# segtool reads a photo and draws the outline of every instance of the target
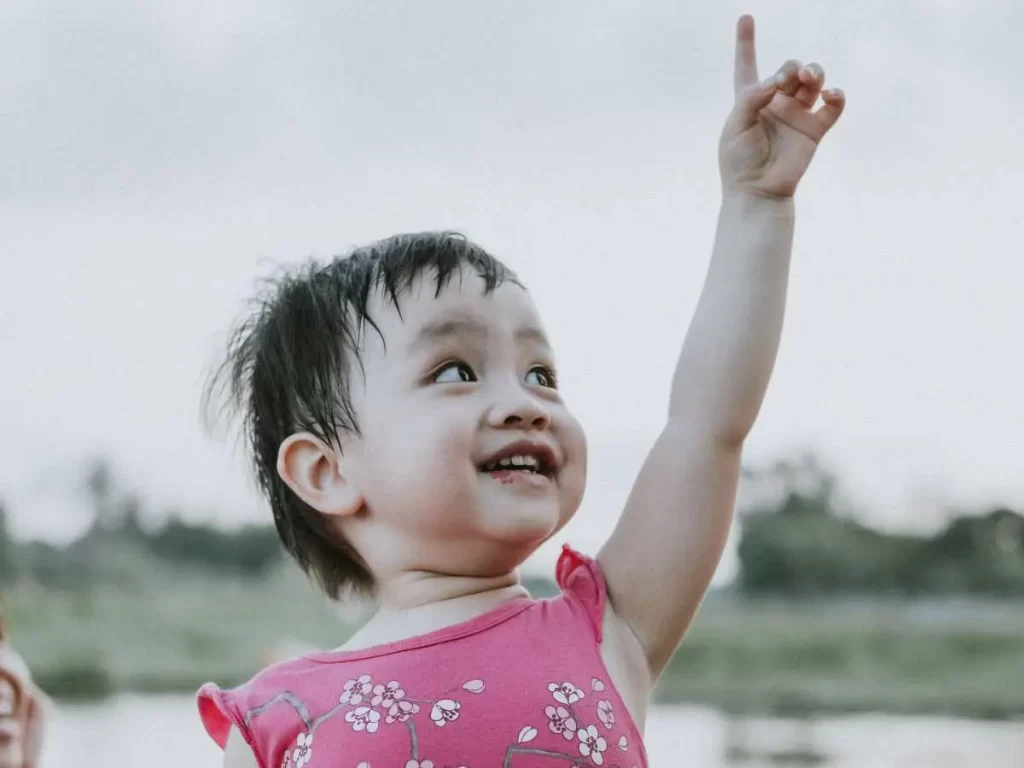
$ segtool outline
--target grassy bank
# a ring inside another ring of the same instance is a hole
[[[1019,603],[917,603],[872,601],[799,604],[775,601],[745,602],[721,598],[709,600],[661,683],[657,695],[662,702],[702,702],[736,712],[787,713],[870,710],[906,713],[941,713],[980,717],[1024,717],[1024,614]],[[208,679],[227,684],[242,681],[260,667],[270,646],[292,637],[322,648],[341,643],[352,630],[338,619],[338,611],[308,588],[298,575],[289,573],[260,584],[181,577],[75,594],[16,590],[7,600],[17,646],[29,661],[43,687],[56,697],[97,697],[120,691],[153,692],[191,692]]]
[[[910,714],[945,714],[989,718],[1024,717],[1024,612],[1020,603],[971,603],[841,602],[810,604],[718,601],[707,604],[659,686],[658,697],[664,701],[693,701],[714,705],[730,711],[787,714],[870,711]]]

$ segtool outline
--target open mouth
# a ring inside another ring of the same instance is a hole
[[[495,454],[480,466],[480,471],[493,474],[513,472],[519,472],[550,477],[556,472],[556,459],[553,451],[545,445],[539,443],[525,442],[520,442],[509,446]]]

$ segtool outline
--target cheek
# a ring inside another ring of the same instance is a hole
[[[364,493],[376,497],[386,496],[398,500],[413,498],[422,505],[424,496],[417,493],[428,493],[436,487],[451,483],[453,476],[470,471],[475,432],[475,421],[441,408],[413,408],[394,408],[368,426],[361,454],[361,475],[366,486]]]
[[[567,413],[560,421],[561,440],[569,461],[585,473],[587,461],[587,443],[585,434],[581,424],[575,417]]]
[[[561,441],[566,454],[567,463],[566,467],[569,471],[569,476],[565,479],[572,487],[568,489],[582,497],[587,471],[588,455],[586,437],[582,427],[576,419],[570,416],[563,421]]]

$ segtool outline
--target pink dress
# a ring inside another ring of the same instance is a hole
[[[223,748],[232,725],[241,732],[262,768],[549,768],[563,767],[648,768],[641,736],[609,678],[599,650],[606,585],[597,563],[565,546],[556,568],[561,594],[549,600],[516,599],[474,619],[427,634],[362,650],[313,653],[270,667],[239,688],[224,691],[208,683],[198,693],[199,713],[210,736]]]

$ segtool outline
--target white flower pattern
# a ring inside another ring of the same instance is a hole
[[[390,709],[396,702],[405,698],[406,694],[397,681],[391,681],[385,685],[378,684],[372,688],[373,697],[370,702],[372,707],[381,707],[385,709]]]
[[[575,704],[585,697],[585,693],[571,682],[567,681],[561,684],[549,683],[548,688],[555,700],[564,705]]]
[[[459,702],[451,699],[443,699],[436,702],[431,710],[430,717],[433,722],[439,727],[444,727],[449,723],[458,719],[461,706]]]
[[[292,754],[292,765],[296,768],[301,768],[309,763],[312,757],[313,733],[300,733],[297,738],[296,746]]]
[[[351,724],[354,731],[365,731],[372,734],[376,732],[379,728],[380,712],[367,706],[361,706],[346,713],[345,720]]]
[[[608,729],[612,728],[615,722],[615,718],[611,703],[607,700],[598,701],[597,710],[598,717],[603,725]]]
[[[593,725],[590,725],[585,728],[580,728],[576,734],[580,742],[579,747],[580,754],[591,759],[595,764],[599,766],[603,764],[604,760],[603,754],[607,748],[607,743],[605,739],[599,735],[597,728]]]
[[[373,689],[371,676],[367,675],[363,675],[357,679],[347,681],[344,686],[344,691],[339,698],[339,703],[344,704],[358,705],[362,702],[364,698],[370,695]]]
[[[420,708],[418,704],[404,700],[398,700],[388,709],[385,721],[388,724],[396,722],[405,722],[413,715],[419,712]]]
[[[553,733],[562,735],[566,740],[571,741],[575,738],[577,727],[576,720],[568,710],[562,706],[554,707],[548,705],[545,709],[545,713],[549,720],[549,728]]]

